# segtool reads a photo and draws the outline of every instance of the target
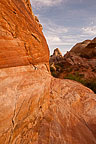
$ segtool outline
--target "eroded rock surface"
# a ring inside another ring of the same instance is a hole
[[[4,0],[0,2],[0,60],[0,144],[55,144],[96,144],[96,95],[89,89],[76,82],[71,81],[67,80],[62,80],[53,78],[50,74],[48,66],[49,56],[49,52],[47,44],[45,39],[42,33],[41,28],[37,22],[35,21],[35,17],[30,8],[30,2],[23,0]]]
[[[77,43],[71,50],[71,52],[73,52],[82,57],[89,58],[96,58],[96,38],[92,39],[94,40],[86,40],[80,43]]]
[[[94,110],[96,109],[96,96],[92,91],[88,89],[76,82],[73,82],[69,80],[52,79],[51,84],[51,92],[50,90],[51,98],[50,105],[48,110],[43,120],[42,121],[40,129],[40,144],[45,143],[52,144],[56,143],[57,144],[96,144],[96,114]]]
[[[43,62],[48,63],[49,57],[49,52],[48,47],[46,43],[46,41],[42,33],[42,29],[40,28],[38,23],[35,21],[35,17],[30,8],[29,2],[24,0],[2,0],[4,1],[0,1],[0,68],[4,68],[8,67],[25,65],[32,64],[45,63]]]

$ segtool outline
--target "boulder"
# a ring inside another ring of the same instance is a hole
[[[83,52],[85,47],[92,41],[90,40],[85,40],[85,41],[78,43],[74,46],[72,48],[70,51],[75,53],[79,55],[81,55],[79,54]]]
[[[71,50],[71,52],[73,52],[82,57],[87,58],[96,58],[96,38],[92,39],[94,40],[86,40],[80,43],[77,43]]]

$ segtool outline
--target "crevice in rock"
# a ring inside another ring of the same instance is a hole
[[[36,36],[37,35],[33,33],[31,34],[33,38],[34,37],[40,44],[40,41],[38,37]]]
[[[33,56],[29,55],[29,49],[27,49],[26,44],[24,41],[25,52],[26,50],[26,55],[31,57]],[[37,69],[37,67],[33,64],[31,63],[28,57],[27,58],[27,59],[29,63],[29,64],[33,66],[36,71]]]
[[[50,70],[47,64],[45,64],[47,71],[50,72]]]

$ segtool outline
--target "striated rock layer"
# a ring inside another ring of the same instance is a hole
[[[0,60],[0,144],[55,144],[96,144],[96,95],[89,89],[75,82],[68,80],[62,80],[53,78],[50,74],[48,66],[49,56],[49,52],[47,44],[41,30],[42,29],[41,24],[37,23],[36,18],[32,13],[29,1],[19,0],[4,0],[0,2]]]
[[[46,43],[46,41],[42,33],[42,29],[40,28],[38,24],[35,20],[35,18],[31,10],[30,9],[30,5],[28,5],[28,1],[27,0],[25,4],[25,0],[2,0],[4,1],[0,1],[0,68],[4,68],[9,67],[26,65],[30,64],[47,63],[48,63],[49,57],[49,52],[48,47]]]

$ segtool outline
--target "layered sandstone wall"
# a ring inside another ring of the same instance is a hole
[[[32,15],[28,7],[29,5],[28,1],[27,0],[25,4],[25,0],[2,0],[4,1],[0,1],[0,52],[0,68],[25,65],[32,64],[44,63],[48,64],[49,58],[49,50],[42,32],[42,30],[39,26],[39,25],[35,20],[33,13]]]
[[[49,100],[50,78],[48,67],[49,63],[49,51],[48,46],[42,32],[42,30],[38,23],[36,22],[35,17],[31,9],[29,1],[21,0],[4,0],[0,2],[0,144],[18,143],[23,143],[27,144],[27,141],[32,143],[37,139],[38,133],[38,126],[42,117],[43,117],[44,113],[48,107]],[[27,135],[30,135],[28,139]]]

